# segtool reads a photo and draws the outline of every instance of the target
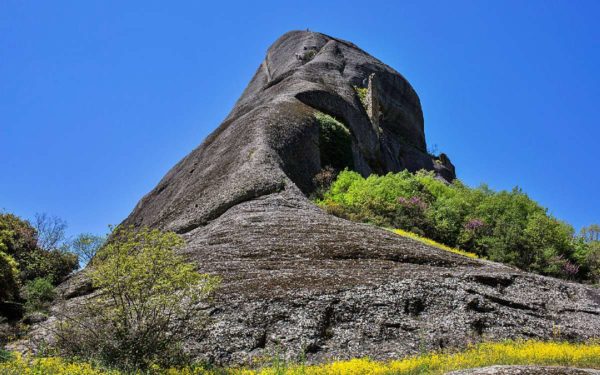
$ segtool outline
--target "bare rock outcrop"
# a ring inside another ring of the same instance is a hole
[[[270,47],[256,74],[227,118],[200,146],[177,164],[148,195],[140,201],[124,224],[162,228],[179,232],[186,240],[185,254],[202,271],[221,275],[224,284],[207,310],[212,320],[204,335],[187,344],[197,357],[223,365],[239,364],[279,352],[292,359],[304,352],[309,361],[366,356],[380,359],[393,358],[426,350],[461,347],[473,342],[514,338],[557,338],[579,341],[600,335],[600,294],[595,288],[525,273],[493,262],[473,260],[424,245],[378,228],[336,218],[321,211],[306,197],[314,189],[313,178],[322,168],[316,110],[338,118],[351,131],[352,167],[362,174],[424,169],[433,170],[448,181],[456,176],[448,156],[433,157],[426,152],[423,115],[417,94],[403,76],[349,42],[314,32],[296,31],[284,34]],[[366,107],[361,101],[356,88],[367,88]],[[74,298],[80,294],[78,288],[72,288]]]

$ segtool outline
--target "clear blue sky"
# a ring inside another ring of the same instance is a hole
[[[600,123],[600,1],[398,1],[391,5],[362,1],[274,1],[207,2],[195,1],[40,1],[2,0],[0,4],[0,207],[29,219],[37,212],[46,212],[67,219],[71,236],[80,232],[104,233],[108,224],[118,224],[174,164],[198,145],[225,117],[263,59],[266,49],[279,35],[289,30],[308,28],[352,41],[402,73],[412,84],[420,96],[424,110],[428,143],[449,154],[457,169],[459,178],[471,186],[485,182],[495,189],[510,189],[517,184],[559,218],[578,226],[600,221]]]

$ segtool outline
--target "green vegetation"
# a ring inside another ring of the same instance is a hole
[[[69,273],[78,268],[77,256],[69,252],[64,242],[64,225],[56,219],[41,215],[36,216],[36,227],[12,214],[2,213],[0,217],[0,279],[4,287],[0,293],[0,302],[10,300],[20,300],[19,288],[30,281],[42,278],[57,286]]]
[[[0,289],[0,302],[14,299],[18,294],[19,282],[20,284],[18,266],[13,257],[0,250],[0,285],[3,285]]]
[[[600,283],[600,225],[594,224],[582,229],[576,245],[575,256],[578,262],[581,266],[583,272],[589,275],[590,280],[596,283]]]
[[[71,247],[70,251],[77,255],[79,262],[83,265],[88,264],[104,244],[107,238],[101,236],[97,236],[89,233],[84,233],[76,237],[71,243]]]
[[[336,361],[318,365],[290,364],[274,361],[274,365],[255,370],[241,368],[225,369],[208,369],[200,367],[165,368],[153,364],[148,371],[124,372],[106,369],[89,363],[69,361],[58,357],[42,358],[27,358],[17,355],[4,361],[0,360],[0,374],[20,374],[24,373],[58,375],[99,375],[103,374],[120,375],[128,374],[205,375],[274,375],[278,374],[307,375],[353,374],[357,375],[386,374],[392,375],[441,374],[451,371],[496,365],[522,365],[565,366],[600,369],[600,345],[594,342],[577,344],[565,342],[545,342],[531,340],[527,341],[509,341],[498,343],[484,343],[471,346],[460,352],[434,352],[385,362],[372,360],[367,358]]]
[[[598,240],[593,231],[587,236],[576,237],[571,226],[552,217],[547,210],[531,199],[518,188],[508,191],[495,192],[485,186],[469,188],[456,179],[451,185],[437,179],[432,172],[419,172],[413,175],[407,171],[379,176],[374,175],[364,178],[356,172],[346,170],[341,173],[317,203],[332,214],[352,220],[369,223],[388,228],[397,228],[417,234],[453,248],[457,248],[491,260],[510,264],[528,271],[569,279],[598,281],[600,260]]]
[[[0,365],[2,362],[6,362],[10,360],[14,359],[14,357],[11,352],[5,350],[1,348],[0,349]]]
[[[57,348],[62,355],[69,357],[84,358],[124,370],[147,369],[152,365],[169,366],[187,363],[181,345],[184,340],[196,334],[206,321],[203,311],[197,305],[207,299],[220,281],[215,277],[198,273],[192,264],[186,262],[184,258],[174,252],[183,245],[183,241],[175,233],[146,229],[118,228],[112,233],[111,240],[97,255],[87,272],[95,287],[100,290],[98,294],[85,300],[74,313],[60,317]]]
[[[321,165],[324,167],[329,166],[337,170],[341,170],[345,168],[353,168],[352,140],[350,131],[343,123],[331,116],[320,112],[316,112],[315,116],[319,124],[319,140],[321,160]]]
[[[368,107],[368,103],[367,98],[368,88],[364,88],[356,86],[354,86],[354,88],[359,98],[361,103],[365,110],[366,111]]]
[[[313,49],[311,49],[307,51],[303,54],[303,60],[308,61],[312,60],[316,55],[317,53],[317,51]]]
[[[50,303],[54,300],[55,296],[54,286],[49,278],[37,278],[36,279],[28,281],[25,286],[25,295],[26,299],[25,308],[27,312],[35,312],[39,311],[44,312],[48,307]]]
[[[64,280],[68,275],[79,267],[80,260],[84,265],[89,261],[103,244],[106,238],[87,234],[78,235],[73,241],[68,241],[65,234],[66,224],[63,220],[43,214],[36,214],[33,224],[12,214],[0,213],[0,284],[4,287],[0,288],[0,302],[7,301],[23,303],[28,311],[43,310],[50,301],[53,294],[48,291]]]

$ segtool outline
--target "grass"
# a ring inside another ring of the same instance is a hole
[[[446,245],[437,242],[428,238],[420,236],[414,233],[400,229],[394,229],[393,232],[401,236],[406,237],[413,239],[430,246],[435,247],[439,249],[447,251],[474,259],[480,258],[474,253],[468,252],[459,249],[450,247]]]
[[[221,374],[242,375],[331,375],[335,374],[366,375],[385,375],[442,374],[449,371],[495,365],[529,365],[564,366],[600,369],[600,343],[596,342],[584,343],[530,341],[509,341],[498,343],[484,343],[472,346],[461,352],[447,353],[430,353],[387,362],[375,361],[367,358],[338,361],[317,365],[291,364],[277,364],[257,370],[247,369],[233,369],[207,370],[200,368],[174,369],[162,370],[155,368],[148,374],[183,375],[198,375],[202,374],[213,375]],[[87,363],[72,363],[59,358],[38,358],[29,360],[16,354],[13,359],[0,364],[0,375],[33,374],[60,375],[64,374],[81,375],[124,375],[118,371],[100,369]]]

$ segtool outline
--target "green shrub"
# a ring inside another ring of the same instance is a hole
[[[38,278],[28,281],[25,285],[25,294],[26,300],[25,307],[28,312],[45,311],[55,297],[54,284],[47,278]]]
[[[36,249],[37,249],[37,232],[30,224],[30,223],[12,214],[2,213],[4,214],[0,214],[0,250],[13,257],[18,263],[24,255]]]
[[[9,255],[2,251],[0,251],[0,285],[2,286],[0,289],[0,302],[14,299],[18,296],[19,282],[19,274],[17,262]]]
[[[0,214],[0,251],[12,257],[18,264],[21,282],[38,278],[50,278],[54,284],[60,283],[69,274],[78,267],[77,255],[70,253],[66,247],[46,249],[38,246],[38,232],[29,222],[11,214]],[[64,222],[56,218],[49,219],[44,215],[38,215],[36,225],[44,231],[44,243],[48,246],[62,242],[61,237],[64,233]]]
[[[341,172],[329,189],[317,203],[329,212],[341,217],[386,227],[403,229],[426,237],[451,247],[456,247],[489,259],[514,265],[525,270],[558,277],[574,279],[589,278],[597,258],[588,245],[578,252],[573,228],[548,214],[547,210],[531,199],[518,188],[508,191],[494,192],[485,186],[469,188],[457,180],[448,184],[436,178],[433,172],[420,172],[413,174],[406,171],[379,176],[375,175],[364,178],[358,173],[346,170]],[[584,270],[585,262],[589,263]]]
[[[146,229],[118,228],[113,233],[110,242],[100,251],[87,272],[99,294],[86,300],[72,314],[61,317],[59,325],[57,347],[65,355],[92,359],[127,370],[148,368],[152,363],[167,366],[180,364],[186,360],[180,345],[199,330],[207,320],[197,305],[206,299],[218,284],[218,278],[197,272],[194,266],[175,253],[184,243],[175,233]]]
[[[368,107],[368,99],[367,101],[368,88],[364,88],[356,86],[354,86],[354,88],[357,94],[362,105],[365,110],[366,111]]]
[[[600,283],[600,242],[595,242],[588,245],[588,249],[581,263],[585,266],[589,273],[591,281],[595,283]]]
[[[353,168],[352,140],[350,131],[345,125],[333,117],[318,111],[315,116],[319,124],[319,141],[321,160],[321,166],[325,167],[329,166],[337,170],[341,170],[347,167]]]
[[[70,273],[78,268],[78,260],[77,255],[61,249],[46,251],[39,248],[23,256],[21,262],[21,275],[24,280],[33,280],[39,278],[46,278],[56,285],[63,281]]]
[[[576,242],[576,247],[574,253],[574,257],[578,260],[578,264],[580,264],[583,272],[588,273],[590,280],[594,283],[600,283],[600,225],[594,224],[582,229],[581,233]]]

